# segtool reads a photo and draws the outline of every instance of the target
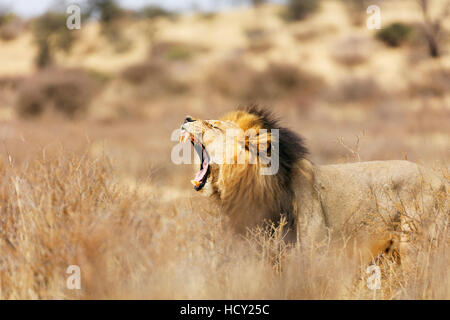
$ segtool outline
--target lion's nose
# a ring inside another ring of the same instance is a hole
[[[189,116],[188,115],[185,119],[184,123],[192,122],[196,121],[194,120]]]

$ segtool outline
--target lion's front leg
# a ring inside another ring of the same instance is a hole
[[[317,244],[318,243],[323,241],[327,241],[329,234],[329,230],[323,217],[323,213],[321,211],[320,204],[312,202],[308,203],[302,202],[303,206],[297,215],[296,223],[296,227],[297,245],[301,248],[307,248]]]

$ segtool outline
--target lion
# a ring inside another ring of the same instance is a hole
[[[215,200],[221,207],[238,233],[267,221],[278,222],[285,216],[286,239],[293,242],[301,247],[328,238],[345,243],[348,248],[357,248],[356,254],[363,259],[373,259],[381,254],[395,255],[397,260],[410,250],[408,244],[417,227],[427,225],[425,217],[431,217],[439,212],[449,215],[442,207],[438,208],[437,193],[446,194],[446,184],[431,170],[405,160],[375,161],[325,165],[318,165],[307,159],[308,153],[303,138],[289,129],[282,127],[270,111],[256,107],[250,107],[228,113],[219,120],[202,120],[187,116],[181,128],[181,140],[190,140],[201,159],[200,170],[192,181],[196,191]],[[279,166],[274,174],[261,174],[261,169],[269,166],[266,159],[277,152]],[[238,132],[234,139],[225,139],[228,132]],[[227,153],[222,151],[229,146]],[[276,128],[278,136],[273,135]],[[256,154],[257,148],[262,155]]]

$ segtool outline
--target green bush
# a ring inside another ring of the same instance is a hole
[[[285,10],[282,15],[285,20],[292,21],[302,20],[308,16],[313,13],[319,8],[320,0],[288,0]]]
[[[409,40],[413,30],[410,26],[400,23],[392,23],[387,27],[378,31],[376,34],[377,39],[383,42],[387,45],[393,47],[397,47]]]

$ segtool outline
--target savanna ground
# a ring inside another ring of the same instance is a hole
[[[420,27],[424,17],[416,1],[380,1],[383,28],[394,22],[404,23],[410,30],[409,37],[393,48],[376,38],[377,31],[365,28],[366,13],[339,1],[323,0],[317,10],[298,21],[285,22],[280,5],[265,5],[255,8],[240,8],[215,14],[188,14],[174,17],[163,12],[136,17],[125,11],[107,28],[96,22],[83,22],[81,30],[49,35],[48,47],[53,48],[60,39],[69,39],[70,46],[63,45],[52,51],[51,63],[38,62],[45,45],[36,30],[39,23],[13,18],[0,27],[0,299],[148,298],[153,299],[450,299],[448,205],[446,197],[439,236],[431,242],[426,234],[418,234],[415,245],[418,253],[413,269],[405,271],[388,261],[384,262],[381,290],[369,290],[366,285],[366,267],[350,261],[340,250],[330,250],[326,243],[315,244],[315,250],[301,251],[287,247],[277,233],[262,229],[250,230],[245,238],[228,231],[226,219],[214,205],[196,195],[189,182],[195,171],[189,166],[172,164],[170,151],[177,142],[170,139],[172,131],[179,127],[186,114],[211,120],[239,105],[257,103],[270,108],[283,119],[283,123],[306,138],[311,160],[319,164],[388,159],[407,159],[434,168],[447,182],[450,153],[450,73],[449,18],[442,25],[439,57],[431,58]],[[81,267],[82,290],[68,290],[66,269],[70,264]],[[432,7],[431,17],[441,11]]]

